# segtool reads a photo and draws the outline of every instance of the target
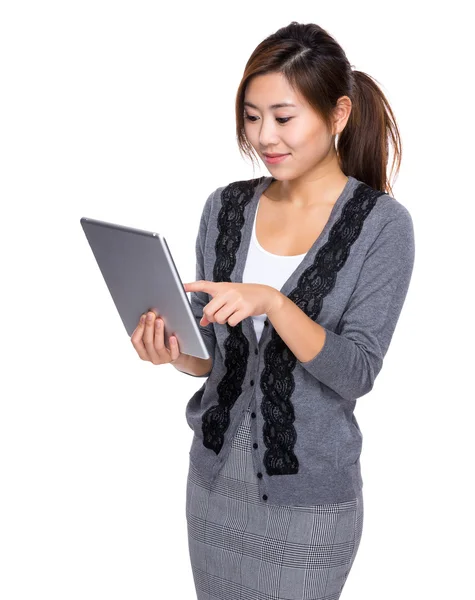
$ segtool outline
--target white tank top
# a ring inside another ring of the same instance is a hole
[[[259,200],[254,219],[250,244],[242,279],[243,283],[257,283],[270,286],[278,290],[280,290],[284,284],[306,255],[306,253],[292,256],[285,256],[273,254],[262,248],[257,239],[256,232],[256,223],[260,202]],[[256,337],[259,342],[267,315],[262,314],[257,316],[252,316]]]

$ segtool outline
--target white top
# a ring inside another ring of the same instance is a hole
[[[306,253],[292,256],[273,254],[264,249],[259,243],[256,234],[256,223],[260,202],[259,200],[255,214],[252,230],[251,241],[243,273],[242,283],[257,283],[270,286],[280,291],[283,285],[306,255]],[[260,339],[267,315],[265,313],[252,318],[257,340]]]

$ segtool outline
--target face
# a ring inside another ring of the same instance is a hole
[[[280,72],[252,77],[246,89],[244,101],[244,115],[245,133],[248,140],[268,169],[272,176],[280,180],[292,179],[313,171],[321,164],[337,158],[332,134],[314,110],[298,92],[292,89],[284,76]],[[288,155],[279,162],[273,163],[266,160],[265,153]],[[294,105],[271,108],[272,105],[286,103]]]

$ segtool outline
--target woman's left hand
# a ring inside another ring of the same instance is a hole
[[[271,286],[256,284],[225,282],[215,282],[204,280],[200,280],[183,284],[185,292],[206,292],[214,298],[203,308],[203,316],[200,323],[203,327],[212,322],[223,324],[227,322],[231,326],[235,326],[248,316],[255,316],[263,314],[269,314],[277,305],[280,292]]]

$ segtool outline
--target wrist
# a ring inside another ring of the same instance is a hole
[[[267,316],[271,319],[271,316],[277,312],[279,312],[283,305],[285,297],[280,291],[276,289],[269,286],[272,291],[271,294],[268,308],[266,312]]]
[[[177,359],[170,361],[170,365],[171,364],[176,368],[181,371],[185,369],[188,364],[191,357],[192,356],[182,353],[181,352]]]
[[[190,375],[201,377],[206,375],[211,371],[213,362],[212,358],[205,359],[182,353],[176,360],[170,362],[175,368],[181,372],[184,372]]]

